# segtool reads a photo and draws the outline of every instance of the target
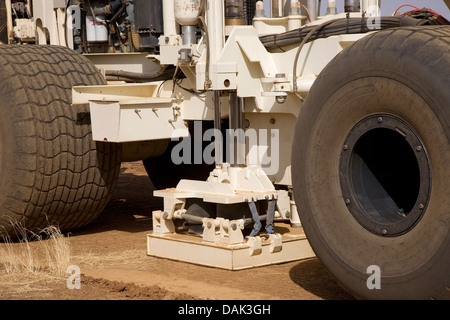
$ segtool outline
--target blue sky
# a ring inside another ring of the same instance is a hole
[[[449,20],[450,20],[450,11],[445,4],[443,0],[381,0],[382,15],[391,15],[395,12],[397,8],[404,4],[409,4],[421,8],[425,7],[433,10],[437,12]],[[344,12],[344,0],[336,0],[338,12]],[[325,13],[327,5],[328,0],[322,0],[321,11],[321,15]],[[400,10],[400,12],[405,12],[414,8],[405,7]],[[269,1],[264,0],[266,6]],[[269,12],[266,13],[269,14]]]

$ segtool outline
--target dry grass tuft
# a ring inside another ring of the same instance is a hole
[[[71,248],[69,239],[63,235],[57,226],[50,226],[42,230],[38,234],[25,229],[21,224],[15,222],[14,227],[16,235],[12,241],[11,236],[4,232],[0,232],[1,237],[3,241],[0,245],[0,287],[4,287],[1,291],[7,289],[11,294],[11,290],[18,294],[24,291],[39,290],[43,290],[42,285],[34,289],[32,285],[48,281],[58,281],[68,276],[66,272],[67,268],[71,265]]]

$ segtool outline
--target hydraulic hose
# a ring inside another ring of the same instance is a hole
[[[162,66],[154,72],[147,73],[143,73],[131,72],[120,70],[106,70],[105,73],[106,79],[109,81],[117,81],[138,82],[154,81],[160,78],[163,80],[170,79],[172,74],[165,76],[166,70],[166,66]]]
[[[414,26],[419,24],[420,20],[415,19],[408,16],[403,17],[381,17],[377,22],[376,30],[370,24],[373,20],[373,18],[349,18],[351,17],[331,20],[320,25],[311,26],[307,26],[294,30],[279,34],[261,36],[260,40],[267,50],[269,50],[283,47],[284,46],[300,43],[308,36],[306,43],[321,38],[325,38],[336,35],[364,33],[403,26]]]
[[[321,29],[325,28],[325,27],[330,24],[334,22],[332,21],[328,21],[323,24],[313,27],[303,39],[297,50],[294,60],[293,71],[293,89],[294,93],[300,100],[300,101],[304,102],[304,98],[298,93],[297,78],[296,73],[298,62],[299,57],[304,45],[309,41],[309,39]]]
[[[115,33],[116,32],[115,25],[116,22],[119,17],[125,12],[127,4],[126,0],[122,0],[122,5],[120,8],[114,15],[111,19],[110,24],[111,33]]]

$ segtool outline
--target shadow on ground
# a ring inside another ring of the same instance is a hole
[[[154,187],[148,176],[141,173],[137,174],[127,169],[121,168],[121,172],[119,176],[116,188],[112,194],[109,202],[98,218],[87,226],[77,230],[72,233],[73,236],[97,233],[113,230],[132,232],[138,232],[147,231],[152,229],[152,211],[162,209],[163,205],[162,199],[153,196]]]
[[[325,300],[354,300],[354,298],[343,289],[339,285],[331,276],[324,266],[317,258],[312,258],[314,259],[303,260],[292,268],[289,273],[291,280],[298,285],[307,291],[324,299]]]

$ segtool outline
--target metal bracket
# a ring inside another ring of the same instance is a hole
[[[244,228],[244,220],[230,220],[222,218],[213,219],[209,218],[203,218],[203,227],[204,229],[202,237],[204,241],[213,242],[221,242],[229,244],[235,244],[242,243],[244,239],[242,232]]]
[[[270,253],[274,253],[279,252],[282,250],[282,238],[281,234],[277,234],[273,233],[275,234],[269,234],[270,248]]]
[[[154,211],[152,215],[153,228],[153,232],[156,234],[174,233],[175,231],[175,226],[172,219],[169,219],[169,215],[167,212],[159,211]]]
[[[251,237],[247,237],[247,243],[250,247],[249,248],[249,255],[252,256],[258,255],[262,253],[262,244],[261,237],[259,236],[249,236]]]

